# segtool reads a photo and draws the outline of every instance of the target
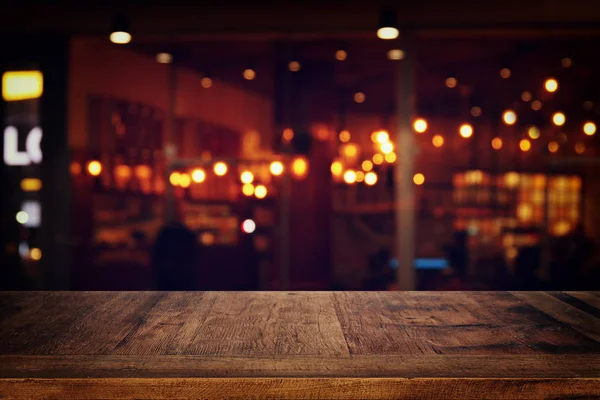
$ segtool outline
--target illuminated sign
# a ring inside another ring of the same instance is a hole
[[[2,77],[2,96],[5,101],[16,101],[40,98],[43,92],[43,74],[39,71],[10,71],[4,73]]]
[[[42,160],[42,152],[40,147],[42,136],[42,131],[40,127],[34,127],[27,135],[25,145],[27,151],[19,151],[18,146],[18,141],[19,133],[16,127],[12,126],[7,126],[4,131],[4,160],[5,164],[13,166],[24,166],[32,164],[39,164]]]

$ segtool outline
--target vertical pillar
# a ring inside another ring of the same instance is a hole
[[[168,95],[169,99],[168,104],[168,108],[166,111],[164,138],[165,166],[165,199],[166,203],[165,212],[165,223],[172,222],[175,218],[175,205],[174,188],[170,183],[169,178],[176,156],[177,151],[174,139],[175,118],[176,84],[176,69],[174,61],[168,65],[169,70],[168,73],[169,78]]]
[[[290,163],[291,159],[287,154],[284,158],[284,164],[286,169],[282,177],[282,184],[280,196],[280,233],[279,237],[280,247],[280,290],[284,291],[290,289],[290,211],[291,179],[291,167]]]
[[[414,108],[414,65],[415,61],[414,46],[414,36],[410,34],[404,38],[404,49],[405,55],[403,60],[397,63],[395,92],[396,112],[398,161],[395,165],[395,226],[394,253],[399,261],[399,267],[397,271],[397,285],[400,290],[414,290],[415,286],[414,265],[415,241],[415,190],[413,182],[415,156],[416,152],[416,145],[412,128],[412,120]]]

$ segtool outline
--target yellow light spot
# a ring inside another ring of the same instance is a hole
[[[348,144],[346,144],[343,148],[343,152],[345,156],[351,158],[357,156],[358,152],[358,147],[356,144],[350,143]]]
[[[203,232],[200,236],[200,240],[203,245],[208,246],[212,245],[215,243],[216,239],[214,234],[210,232]]]
[[[385,143],[389,141],[389,136],[388,132],[381,130],[383,131],[377,131],[375,135],[375,140],[376,142],[381,144]]]
[[[470,138],[473,134],[473,129],[471,125],[465,123],[460,126],[459,131],[460,135],[464,138]]]
[[[190,175],[186,173],[182,173],[180,176],[180,181],[179,183],[182,188],[188,188],[191,184],[191,179]]]
[[[390,142],[386,142],[381,144],[381,152],[386,155],[392,152],[394,148],[393,144]]]
[[[29,220],[29,216],[27,212],[23,211],[19,211],[16,215],[16,221],[21,224],[24,224],[28,222]]]
[[[39,191],[42,187],[42,183],[40,179],[36,178],[24,178],[23,180],[22,178],[20,185],[22,190],[26,192],[35,192]]]
[[[284,128],[282,136],[284,141],[289,142],[293,139],[294,135],[294,131],[290,128]]]
[[[500,70],[500,75],[503,79],[507,79],[510,78],[511,74],[511,72],[509,68],[504,68]]]
[[[227,164],[226,164],[223,162],[217,162],[216,164],[215,162],[213,169],[214,173],[218,176],[223,176],[227,173],[228,169]]]
[[[372,186],[376,184],[378,179],[377,174],[374,172],[367,172],[365,175],[365,176],[364,180],[367,185]]]
[[[413,182],[417,185],[421,185],[425,182],[425,178],[423,174],[421,173],[416,173],[413,177]]]
[[[550,141],[548,145],[548,149],[551,153],[555,153],[557,152],[559,148],[559,144],[555,141]]]
[[[582,154],[584,153],[586,148],[584,143],[578,142],[575,146],[575,150],[577,154]]]
[[[546,91],[551,92],[551,93],[556,91],[558,88],[558,84],[557,80],[553,78],[550,78],[546,80],[544,86],[546,90]]]
[[[139,179],[148,179],[151,177],[152,173],[152,169],[147,165],[136,165],[134,169],[135,176]]]
[[[527,139],[522,139],[519,144],[520,149],[524,152],[526,152],[530,150],[531,148],[531,142]]]
[[[528,102],[532,100],[532,96],[531,92],[528,91],[524,91],[521,96],[521,98],[524,102]]]
[[[267,195],[267,188],[263,185],[257,185],[255,189],[254,190],[254,194],[256,198],[261,199],[265,198]]]
[[[117,165],[115,168],[115,175],[120,178],[123,179],[128,179],[131,177],[132,173],[130,166],[121,164],[122,165]]]
[[[514,188],[519,185],[520,179],[520,175],[516,172],[512,171],[514,172],[509,172],[505,174],[504,181],[505,179],[505,185],[510,188]]]
[[[209,88],[211,87],[213,83],[211,78],[209,77],[203,77],[200,82],[202,87],[205,88]]]
[[[273,161],[270,165],[270,171],[272,175],[278,176],[282,174],[284,169],[284,168],[283,164],[279,161]]]
[[[301,67],[299,62],[297,61],[291,61],[288,65],[289,70],[292,72],[297,72],[299,71]]]
[[[335,58],[340,61],[342,61],[346,60],[347,56],[347,52],[345,50],[341,49],[338,49],[335,54]]]
[[[87,170],[90,175],[93,176],[99,176],[102,171],[102,166],[100,162],[95,160],[94,161],[90,161],[87,166]]]
[[[397,28],[393,27],[383,27],[378,29],[377,34],[378,38],[385,40],[390,40],[395,39],[399,36],[399,32]]]
[[[530,126],[528,130],[528,134],[531,139],[538,139],[540,136],[540,131],[537,127],[533,126]]]
[[[240,181],[245,184],[250,183],[252,183],[254,179],[254,175],[249,171],[243,171],[240,176]]]
[[[334,176],[338,176],[342,174],[343,168],[343,166],[341,162],[339,161],[334,161],[331,165],[330,170],[331,168],[331,171]]]
[[[243,77],[247,80],[252,80],[255,78],[256,74],[254,70],[252,69],[245,69],[243,72]]]
[[[396,161],[397,157],[395,153],[393,152],[392,152],[385,155],[385,161],[389,163],[394,163]]]
[[[542,106],[542,105],[541,101],[537,100],[534,100],[531,104],[531,108],[536,111],[537,111],[541,110]]]
[[[503,114],[503,119],[504,123],[508,125],[512,125],[516,123],[517,117],[515,112],[511,110],[506,110]]]
[[[174,186],[179,186],[181,181],[181,175],[179,172],[175,171],[171,173],[169,177],[169,182]]]
[[[571,224],[569,221],[563,220],[554,224],[552,228],[552,233],[557,236],[563,236],[567,234],[568,234],[571,229]]]
[[[596,132],[596,126],[594,122],[586,122],[583,126],[583,130],[586,135],[590,136],[595,134]]]
[[[522,221],[526,222],[531,220],[533,213],[533,209],[531,205],[526,203],[523,203],[518,205],[517,212],[517,217]]]
[[[438,148],[443,146],[444,142],[444,140],[443,136],[439,135],[436,135],[432,137],[432,144],[436,147]]]
[[[482,112],[482,111],[481,107],[477,106],[475,106],[471,108],[471,112],[470,110],[472,116],[477,117],[481,116]]]
[[[339,140],[344,143],[348,142],[350,140],[351,136],[348,130],[342,130],[339,134]]]
[[[387,56],[389,60],[400,60],[404,58],[404,51],[403,51],[400,49],[391,49],[387,51]]]
[[[356,182],[363,182],[365,175],[363,171],[356,171]]]
[[[297,177],[305,177],[308,171],[308,163],[306,159],[302,157],[298,157],[293,160],[292,165],[292,173]]]
[[[119,44],[126,44],[130,42],[132,38],[130,33],[123,31],[115,31],[110,34],[109,38],[112,43]]]
[[[453,77],[448,77],[450,78],[447,78],[445,83],[448,88],[455,88],[457,85],[457,79]]]
[[[192,170],[192,176],[191,174],[192,180],[196,183],[201,183],[205,180],[206,176],[206,174],[204,170],[199,168]]]
[[[384,159],[383,155],[378,153],[373,156],[373,163],[377,165],[379,165],[383,163]]]
[[[421,133],[425,132],[427,129],[427,123],[424,119],[420,118],[416,120],[415,120],[413,124],[413,127],[416,132]]]
[[[344,181],[348,184],[352,184],[352,183],[356,182],[356,172],[352,170],[346,170],[343,176]]]
[[[367,172],[372,170],[373,168],[373,163],[369,160],[364,160],[361,165],[363,171]]]
[[[499,150],[502,148],[503,144],[502,138],[496,137],[492,140],[491,144],[492,146],[495,150]]]
[[[157,53],[156,58],[157,63],[164,64],[170,64],[172,61],[172,56],[170,53],[160,52],[162,53]]]
[[[38,248],[32,248],[30,251],[30,258],[35,261],[37,261],[41,259],[42,257],[42,253],[40,249]]]
[[[252,196],[254,193],[254,189],[255,191],[254,185],[250,183],[246,184],[245,183],[242,187],[242,193],[246,196]]]
[[[73,161],[70,165],[70,170],[71,174],[76,175],[77,175],[81,174],[82,170],[82,167],[80,163],[75,161]]]
[[[552,119],[553,123],[557,126],[562,126],[566,122],[566,118],[564,114],[561,112],[556,112],[555,114],[554,112]]]
[[[366,97],[364,93],[362,92],[358,92],[354,94],[354,101],[357,103],[362,103],[365,101]]]
[[[16,101],[40,98],[43,92],[43,74],[39,71],[9,71],[2,74],[2,96],[5,101]]]

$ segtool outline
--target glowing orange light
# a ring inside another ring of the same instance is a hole
[[[425,182],[425,178],[423,174],[421,173],[416,173],[413,177],[413,182],[417,185],[421,185]]]
[[[555,141],[550,141],[548,145],[548,150],[552,153],[553,153],[557,152],[559,148],[559,144]]]
[[[358,92],[354,94],[354,101],[357,103],[362,103],[365,101],[366,97],[364,93],[362,92]]]
[[[416,132],[421,133],[425,132],[427,128],[427,123],[424,119],[420,118],[416,120],[415,120],[413,124],[413,127]]]
[[[209,77],[203,77],[200,82],[202,87],[205,88],[209,88],[211,87],[213,83],[211,78]]]
[[[334,176],[338,176],[342,174],[343,168],[343,166],[341,162],[339,161],[334,161],[331,165],[330,170],[331,168],[331,171]]]
[[[503,79],[507,79],[510,78],[511,74],[511,70],[508,68],[504,68],[500,70],[500,75]]]
[[[90,175],[95,176],[99,176],[102,171],[102,166],[100,162],[95,160],[94,161],[90,161],[87,166],[87,170]]]
[[[379,165],[383,163],[384,159],[383,155],[378,153],[373,156],[373,163],[377,165]]]
[[[267,194],[267,188],[263,185],[257,185],[254,190],[254,194],[256,198],[261,199],[265,198]]]
[[[369,160],[364,160],[361,165],[363,171],[367,172],[372,170],[373,168],[373,163]]]
[[[296,157],[292,162],[292,173],[297,177],[305,177],[308,171],[308,163],[306,159],[302,157]]]
[[[528,102],[532,100],[532,96],[531,92],[528,91],[524,91],[521,96],[521,98],[524,102]]]
[[[503,114],[503,119],[504,123],[508,125],[512,125],[516,123],[517,117],[515,112],[511,110],[506,110]]]
[[[180,177],[180,181],[179,183],[182,188],[186,188],[190,186],[191,184],[191,179],[190,175],[186,173],[182,173]]]
[[[541,110],[542,106],[542,105],[541,101],[537,100],[534,100],[531,104],[531,108],[536,111],[537,111]]]
[[[376,173],[374,172],[368,172],[365,174],[364,181],[367,185],[372,186],[376,184],[378,179],[378,177]]]
[[[477,106],[475,106],[471,108],[471,115],[475,117],[477,117],[481,116],[482,112],[482,111],[481,107]]]
[[[254,193],[254,189],[255,191],[254,185],[250,184],[244,184],[242,187],[242,193],[246,196],[252,196]]]
[[[492,141],[491,143],[493,148],[496,150],[500,150],[502,148],[503,144],[503,142],[501,138],[497,137],[495,137]]]
[[[254,179],[254,175],[249,171],[243,171],[240,176],[240,181],[245,184],[250,183],[252,183]]]
[[[284,168],[283,164],[279,161],[273,161],[270,165],[270,171],[272,175],[278,176],[282,174],[284,169]]]
[[[284,128],[282,136],[284,141],[290,142],[293,139],[294,135],[294,131],[290,128]]]
[[[443,136],[439,135],[434,135],[432,138],[432,144],[436,147],[442,147],[444,144],[444,140]]]
[[[246,69],[243,71],[243,75],[246,80],[252,80],[255,78],[256,74],[254,70],[252,69]]]
[[[393,27],[383,27],[378,29],[377,34],[378,38],[385,40],[390,40],[395,39],[399,36],[399,32],[397,28]]]
[[[473,134],[473,129],[471,125],[469,124],[462,124],[459,129],[460,136],[461,136],[464,138],[470,138]]]
[[[392,163],[396,161],[397,157],[395,153],[394,152],[390,152],[392,153],[385,154],[385,161],[389,163]]]
[[[527,139],[522,139],[519,144],[520,149],[524,152],[526,152],[530,150],[531,148],[531,142]]]
[[[191,174],[192,180],[196,183],[200,183],[204,181],[206,177],[206,174],[204,170],[199,168],[192,170],[192,176]]]
[[[531,139],[538,139],[540,136],[540,131],[537,127],[533,126],[530,126],[528,130],[528,134]]]
[[[453,77],[448,77],[450,78],[447,78],[445,83],[448,88],[455,88],[457,85],[457,79]]]
[[[352,183],[356,182],[356,172],[352,170],[346,170],[343,176],[344,181],[348,184],[352,184]]]
[[[583,130],[586,135],[590,136],[595,134],[596,132],[596,126],[594,122],[586,122],[583,126]]]
[[[357,156],[358,152],[358,146],[352,143],[349,143],[343,147],[343,152],[345,156],[351,158]]]
[[[544,86],[546,90],[547,91],[551,93],[556,91],[558,88],[558,84],[557,80],[553,78],[550,78],[546,80]]]
[[[584,143],[579,142],[575,144],[575,150],[577,154],[582,154],[584,153],[586,148]]]
[[[288,65],[289,70],[292,72],[297,72],[299,71],[301,67],[299,62],[297,61],[291,61]]]
[[[561,112],[557,112],[553,114],[552,119],[553,123],[557,126],[562,126],[566,122],[566,118],[564,114]]]
[[[340,61],[342,61],[346,60],[347,56],[347,52],[345,50],[341,49],[338,49],[335,54],[335,58]]]
[[[227,164],[226,164],[223,162],[217,162],[216,164],[215,162],[213,169],[214,173],[218,176],[223,176],[227,173],[228,169]]]
[[[339,134],[339,140],[344,143],[349,141],[351,137],[350,133],[346,130],[342,130]]]

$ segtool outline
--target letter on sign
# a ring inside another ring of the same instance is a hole
[[[40,127],[35,127],[28,133],[25,144],[26,144],[26,151],[18,151],[18,130],[13,126],[7,126],[4,131],[4,160],[7,165],[20,166],[30,165],[31,163],[38,164],[42,162],[42,154],[40,145],[42,137],[42,131]]]

